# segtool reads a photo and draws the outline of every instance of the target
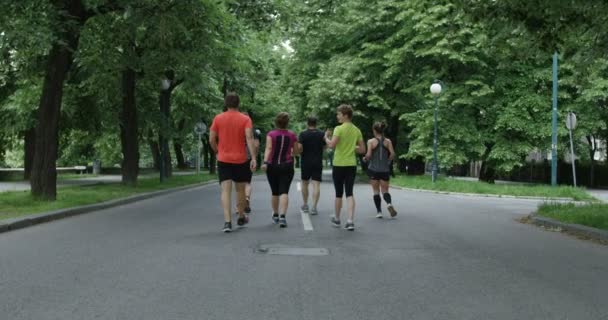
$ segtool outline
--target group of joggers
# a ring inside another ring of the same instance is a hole
[[[353,232],[355,203],[353,195],[357,164],[356,154],[361,155],[368,164],[367,172],[373,191],[373,200],[377,211],[376,218],[382,218],[381,202],[384,198],[391,218],[398,214],[392,204],[389,188],[390,170],[395,154],[392,143],[389,139],[384,137],[385,124],[381,122],[374,123],[373,128],[374,137],[365,144],[361,132],[352,122],[353,110],[350,105],[343,104],[337,107],[336,116],[340,124],[332,132],[328,130],[324,132],[316,128],[317,118],[310,116],[307,122],[308,128],[298,135],[287,129],[289,122],[289,114],[281,111],[275,118],[275,129],[267,133],[261,169],[265,171],[271,191],[272,222],[283,228],[287,226],[288,193],[294,176],[294,156],[300,155],[303,204],[301,208],[301,212],[313,215],[318,214],[317,206],[320,194],[320,183],[322,179],[323,152],[326,147],[334,150],[333,158],[332,175],[335,191],[335,215],[330,219],[334,227],[341,227],[342,198],[345,194],[347,203],[347,219],[344,228]],[[236,213],[238,226],[243,226],[249,222],[252,173],[258,168],[256,157],[259,147],[259,132],[253,129],[252,121],[248,114],[239,111],[240,100],[236,93],[228,93],[225,98],[226,111],[216,116],[211,124],[209,141],[212,148],[217,154],[218,163],[217,167],[221,190],[221,199],[225,223],[222,232],[232,232],[231,197],[233,182],[237,195]],[[312,185],[311,207],[308,205],[309,193],[309,185]]]

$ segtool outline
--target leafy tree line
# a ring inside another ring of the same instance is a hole
[[[460,0],[422,1],[370,0],[26,0],[9,2],[0,8],[0,27],[0,164],[20,158],[35,197],[54,200],[56,193],[56,165],[71,165],[100,158],[107,164],[120,164],[123,184],[136,185],[140,164],[150,162],[168,178],[174,161],[182,169],[198,143],[191,130],[199,120],[209,124],[214,114],[221,111],[223,94],[234,89],[241,95],[243,108],[251,111],[255,125],[265,131],[271,129],[273,117],[279,109],[294,113],[294,123],[312,112],[322,118],[324,128],[336,125],[334,111],[339,103],[352,103],[356,110],[355,121],[369,136],[373,120],[384,120],[402,158],[420,164],[432,159],[433,100],[428,88],[437,78],[445,87],[439,99],[439,160],[443,169],[477,160],[483,162],[480,179],[491,183],[497,175],[521,167],[530,151],[550,149],[551,133],[551,54],[560,53],[560,121],[570,109],[578,114],[579,126],[575,133],[580,158],[594,166],[598,145],[590,142],[608,139],[608,70],[606,25],[608,4],[598,1],[578,2],[566,0],[502,1]],[[567,154],[566,129],[559,125],[559,155]],[[215,161],[203,137],[206,163]],[[295,51],[284,49],[288,42]]]
[[[90,160],[104,156],[111,163],[120,162],[123,184],[136,185],[142,150],[147,149],[155,167],[163,169],[162,175],[170,178],[174,154],[178,167],[185,168],[184,142],[188,144],[186,152],[196,149],[192,129],[196,122],[204,121],[210,124],[213,115],[221,111],[224,92],[235,90],[244,95],[243,104],[246,108],[263,110],[253,113],[262,120],[279,107],[276,103],[269,108],[259,107],[280,96],[275,87],[281,72],[279,62],[281,53],[266,45],[279,37],[271,28],[277,22],[276,5],[270,1],[144,0],[63,0],[54,1],[29,0],[10,3],[0,8],[1,17],[14,17],[0,21],[0,106],[3,126],[0,132],[0,163],[7,150],[23,148],[25,178],[30,180],[33,196],[44,199],[54,199],[56,195],[56,164]]]
[[[334,107],[340,103],[351,102],[362,116],[355,120],[370,134],[371,123],[378,118],[389,123],[388,135],[398,142],[398,150],[405,159],[423,161],[432,160],[433,100],[428,87],[438,78],[445,88],[439,99],[439,162],[444,169],[474,161],[482,161],[480,180],[493,182],[498,173],[506,173],[524,164],[526,156],[535,150],[550,150],[551,137],[551,55],[557,51],[560,59],[559,118],[559,155],[568,154],[567,132],[562,122],[567,111],[576,111],[580,124],[575,134],[580,157],[595,166],[594,156],[598,146],[592,142],[596,138],[607,139],[606,47],[608,35],[604,29],[608,5],[599,1],[582,2],[566,1],[509,1],[447,0],[441,1],[347,0],[343,1],[315,0],[294,6],[294,20],[289,27],[296,54],[288,67],[290,78],[286,85],[298,107],[330,119]]]

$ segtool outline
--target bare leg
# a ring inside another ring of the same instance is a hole
[[[244,212],[245,202],[245,187],[246,183],[238,182],[236,184],[235,182],[235,187],[237,195],[237,211],[239,215],[239,217],[243,217],[245,216]]]
[[[221,201],[223,209],[224,216],[225,222],[231,222],[231,215],[230,211],[231,207],[231,199],[232,185],[232,181],[230,180],[226,180],[221,182]]]
[[[273,212],[274,213],[278,213],[279,211],[279,196],[274,196],[274,194],[271,198],[271,204]]]
[[[246,199],[250,199],[251,195],[252,188],[250,183],[246,183],[245,189],[245,193]]]
[[[306,205],[308,204],[308,200],[309,192],[308,193],[309,180],[302,180],[302,190],[303,204]]]
[[[348,219],[351,221],[353,221],[354,217],[355,203],[354,197],[352,195],[351,197],[347,197],[348,215]]]
[[[336,198],[335,201],[335,215],[338,220],[340,219],[340,215],[342,207],[342,198]]]
[[[318,181],[314,181],[313,179],[312,183],[313,189],[312,199],[313,203],[313,208],[317,209],[317,205],[320,197],[320,182]]]
[[[279,198],[280,206],[280,215],[286,215],[288,207],[288,203],[289,197],[288,199],[288,194],[281,194]]]

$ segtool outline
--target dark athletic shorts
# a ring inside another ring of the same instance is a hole
[[[368,169],[367,172],[369,179],[374,180],[390,181],[390,172],[378,172],[371,170]]]
[[[301,179],[304,180],[312,180],[321,182],[322,180],[322,165],[302,165],[301,172]]]
[[[293,162],[279,165],[268,165],[266,171],[267,177],[273,196],[278,196],[284,194],[288,194],[290,187],[292,181],[294,176],[294,171]]]
[[[220,183],[226,180],[231,180],[235,182],[250,182],[252,174],[250,167],[250,162],[246,161],[245,163],[239,164],[235,164],[222,162],[218,161],[218,174]]]

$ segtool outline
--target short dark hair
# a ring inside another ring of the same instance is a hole
[[[289,114],[286,112],[281,112],[276,116],[275,120],[275,124],[277,128],[282,129],[286,129],[289,122]]]
[[[225,96],[224,103],[225,107],[228,108],[236,109],[238,108],[240,104],[240,100],[238,95],[232,91]]]
[[[309,126],[316,126],[318,120],[316,116],[309,116],[307,120],[308,127]]]
[[[350,119],[352,119],[353,115],[353,110],[351,105],[345,104],[343,104],[337,107],[337,112],[339,112]]]

